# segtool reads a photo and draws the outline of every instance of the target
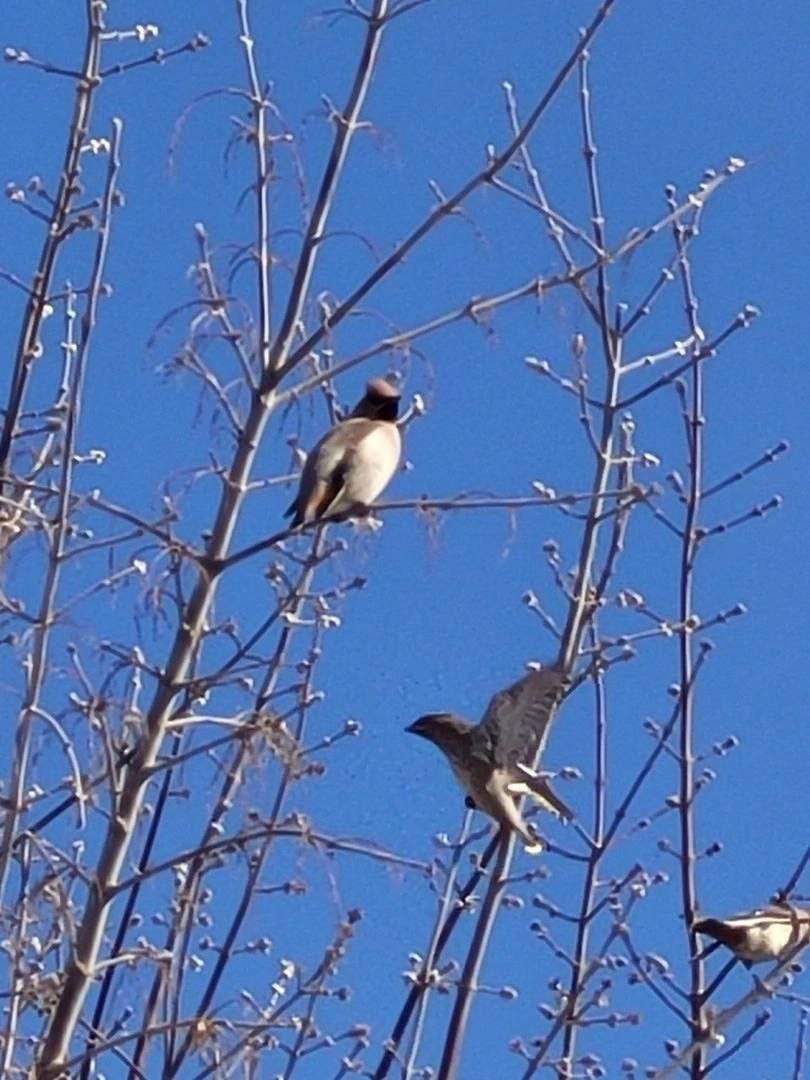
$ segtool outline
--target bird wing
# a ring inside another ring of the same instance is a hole
[[[482,720],[472,731],[473,753],[490,760],[498,767],[514,767],[520,764],[532,762],[545,739],[546,733],[555,710],[563,696],[568,682],[565,673],[556,667],[549,667],[536,671],[532,671],[511,686],[495,694],[489,704]]]

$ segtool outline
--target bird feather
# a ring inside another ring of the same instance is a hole
[[[473,753],[477,756],[487,758],[498,767],[513,767],[533,761],[544,740],[555,710],[563,696],[567,680],[565,674],[557,667],[548,667],[537,671],[532,671],[508,688],[495,694],[491,700],[480,724],[471,731]]]

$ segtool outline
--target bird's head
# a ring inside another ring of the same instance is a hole
[[[434,713],[421,716],[404,729],[409,733],[421,736],[436,745],[447,753],[462,749],[466,746],[469,736],[469,725],[459,717],[448,713]]]
[[[401,394],[398,388],[382,378],[376,378],[369,381],[366,386],[365,394],[352,413],[353,417],[394,422],[397,418]]]

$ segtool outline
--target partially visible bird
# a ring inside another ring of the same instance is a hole
[[[692,927],[696,932],[715,939],[715,943],[710,949],[716,948],[718,943],[726,946],[748,967],[754,964],[771,961],[777,961],[810,940],[810,909],[797,907],[787,904],[781,904],[731,916],[725,919],[703,918],[696,921]]]
[[[383,378],[376,378],[367,383],[364,396],[347,419],[339,423],[321,439],[308,456],[301,477],[298,492],[284,515],[293,517],[292,528],[326,517],[335,520],[342,520],[369,507],[383,491],[395,473],[401,454],[401,437],[396,423],[401,392]]]
[[[484,811],[503,827],[514,829],[525,843],[527,852],[537,854],[544,848],[540,838],[522,816],[517,801],[520,796],[528,796],[544,809],[566,820],[572,820],[573,813],[553,791],[544,774],[535,772],[532,766],[555,710],[569,685],[567,677],[558,667],[549,667],[532,671],[508,688],[493,695],[481,723],[474,725],[451,713],[424,714],[405,729],[434,743],[444,754],[467,796],[467,805]]]

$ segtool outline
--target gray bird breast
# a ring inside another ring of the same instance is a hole
[[[346,487],[344,497],[347,502],[369,505],[373,503],[389,483],[398,465],[401,451],[401,441],[399,432],[395,424],[379,423],[357,445],[353,457],[352,465],[346,477]]]

